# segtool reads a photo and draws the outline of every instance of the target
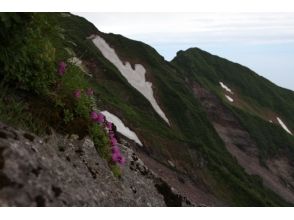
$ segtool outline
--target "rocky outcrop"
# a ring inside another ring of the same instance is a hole
[[[294,203],[294,190],[293,186],[294,182],[293,175],[293,166],[288,159],[284,157],[280,158],[273,158],[266,160],[266,167],[260,163],[257,145],[247,130],[243,128],[238,119],[221,101],[217,96],[194,81],[192,87],[196,98],[200,101],[215,129],[224,142],[227,149],[237,160],[240,165],[245,169],[248,174],[260,176],[265,186],[269,188],[290,203]]]
[[[0,123],[0,206],[192,206],[191,202],[175,192],[172,188],[152,171],[146,167],[134,151],[121,144],[122,152],[128,160],[122,168],[122,177],[118,178],[114,177],[107,164],[98,154],[92,141],[87,137],[81,140],[75,135],[68,137],[57,134],[53,132],[52,135],[41,138],[30,133],[10,127]]]
[[[162,195],[166,206],[176,207],[185,206],[197,206],[191,202],[188,198],[180,194],[176,189],[171,186],[171,184],[166,182],[163,177],[154,172],[145,165],[143,161],[139,158],[135,152],[129,148],[122,146],[125,150],[126,153],[128,157],[128,161],[130,161],[129,166],[130,170],[134,170],[133,171],[153,180],[154,185],[159,193]]]

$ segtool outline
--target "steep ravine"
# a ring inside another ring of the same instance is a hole
[[[200,101],[213,125],[215,129],[224,142],[227,149],[238,161],[238,162],[246,171],[249,175],[257,175],[261,177],[264,185],[272,190],[289,202],[294,203],[293,176],[293,167],[286,157],[281,158],[277,157],[277,158],[268,159],[266,163],[266,167],[261,165],[259,159],[259,153],[255,142],[250,135],[241,125],[238,120],[234,115],[221,101],[218,97],[194,81],[192,84],[192,88],[196,98]]]

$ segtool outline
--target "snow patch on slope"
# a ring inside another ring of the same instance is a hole
[[[234,102],[234,99],[227,95],[224,96],[231,102]]]
[[[106,120],[112,123],[117,127],[117,131],[123,135],[134,141],[141,146],[143,146],[142,142],[141,142],[136,134],[127,127],[124,124],[118,117],[111,113],[107,111],[103,111],[101,112],[106,118]]]
[[[107,59],[116,67],[132,86],[136,89],[149,101],[156,112],[169,124],[169,121],[157,103],[154,97],[152,87],[152,83],[146,81],[146,76],[145,78],[146,71],[144,67],[140,64],[135,64],[135,69],[133,69],[129,62],[123,63],[117,55],[114,49],[110,47],[104,39],[99,36],[92,37],[92,36],[90,37],[95,45],[101,52],[103,56]]]
[[[222,82],[219,82],[219,83],[223,89],[232,94],[233,94],[232,90]]]
[[[278,117],[277,118],[277,119],[282,128],[287,132],[292,135],[292,133],[287,127],[282,120]]]

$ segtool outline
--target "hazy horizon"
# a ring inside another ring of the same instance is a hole
[[[172,59],[178,50],[185,50],[192,47],[197,47],[208,52],[241,64],[248,67],[260,75],[280,86],[294,91],[294,13],[74,13],[86,18],[96,26],[101,32],[120,34],[126,37],[144,42],[155,48],[168,61]]]

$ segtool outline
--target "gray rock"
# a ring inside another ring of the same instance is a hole
[[[75,134],[71,134],[70,139],[73,140],[78,140],[79,138],[79,136]]]
[[[145,167],[142,161],[136,170],[130,169],[132,160],[129,154],[135,154],[125,147],[122,150],[127,159],[126,165],[122,166],[122,179],[114,177],[108,166],[107,162],[100,157],[97,152],[92,141],[88,138],[81,140],[74,138],[69,139],[53,132],[52,135],[41,138],[29,133],[19,130],[13,128],[0,123],[0,206],[165,206],[164,196],[159,193],[155,185],[155,180],[141,173],[149,173],[149,169]]]

